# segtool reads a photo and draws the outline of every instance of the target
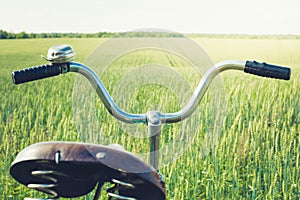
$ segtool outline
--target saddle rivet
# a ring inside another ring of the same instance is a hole
[[[101,159],[105,157],[106,153],[104,152],[98,152],[96,155],[97,160],[98,159]]]

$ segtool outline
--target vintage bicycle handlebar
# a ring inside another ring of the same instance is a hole
[[[89,80],[108,111],[117,119],[123,122],[132,124],[135,123],[148,123],[147,114],[139,114],[127,113],[118,107],[113,100],[101,80],[93,70],[82,64],[75,62],[67,62],[63,63],[55,63],[19,70],[12,73],[13,83],[18,84],[63,74],[69,72],[75,72],[81,74]],[[172,113],[158,113],[158,116],[162,123],[173,123],[181,121],[189,117],[194,111],[201,100],[210,84],[215,77],[223,71],[232,70],[239,70],[248,73],[260,76],[279,79],[288,80],[290,79],[291,69],[287,67],[276,66],[265,63],[261,63],[254,61],[246,61],[230,60],[218,63],[209,69],[204,75],[186,106],[178,112]]]

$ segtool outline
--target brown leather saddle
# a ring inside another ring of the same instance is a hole
[[[107,191],[110,196],[119,199],[127,199],[124,197],[129,197],[133,199],[152,200],[164,200],[166,195],[164,182],[156,170],[147,164],[138,157],[127,151],[108,146],[69,142],[43,142],[34,144],[26,148],[19,153],[10,168],[11,175],[19,182],[29,187],[52,195],[56,197],[65,197],[69,198],[81,196],[87,194],[93,190],[97,184],[100,189],[104,183],[109,182],[115,186]]]

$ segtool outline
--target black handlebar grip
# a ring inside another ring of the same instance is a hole
[[[36,80],[54,76],[59,75],[61,72],[61,66],[57,64],[50,64],[48,65],[43,65],[25,69],[20,70],[12,72],[12,78],[14,83],[17,84],[24,83]]]
[[[266,62],[261,63],[254,61],[247,61],[245,67],[244,72],[260,76],[266,77],[279,79],[288,80],[290,79],[291,69],[287,67],[284,67],[272,65],[265,63]]]

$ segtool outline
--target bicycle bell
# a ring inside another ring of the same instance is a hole
[[[71,61],[74,60],[75,56],[75,53],[72,47],[72,46],[64,44],[58,44],[60,45],[56,45],[49,48],[48,52],[47,57],[43,56],[42,57],[48,61],[52,63],[66,63]]]

